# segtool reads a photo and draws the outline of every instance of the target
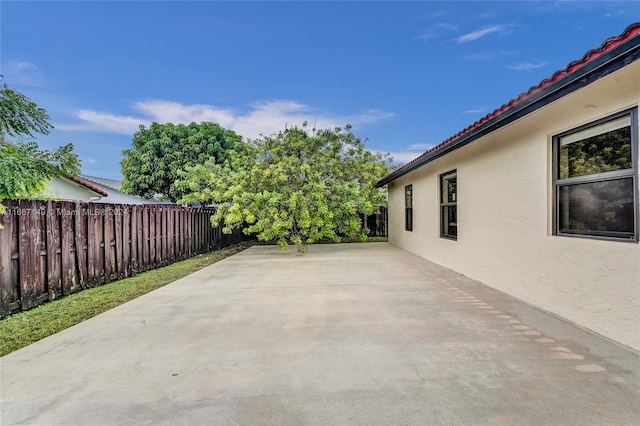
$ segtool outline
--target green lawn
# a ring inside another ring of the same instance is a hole
[[[18,313],[7,318],[0,320],[0,357],[67,328],[188,275],[200,269],[241,251],[252,245],[252,242],[246,242],[232,247],[197,256],[162,268],[142,273],[133,277],[121,280],[102,286],[79,292],[64,298],[55,300],[25,312]]]

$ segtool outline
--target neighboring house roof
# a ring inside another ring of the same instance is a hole
[[[96,202],[102,197],[108,195],[105,191],[90,183],[76,176],[57,176],[47,182],[46,187],[41,193],[33,194],[34,198],[71,201]]]
[[[96,194],[96,196],[104,196],[109,195],[105,191],[79,177],[70,175],[66,175],[59,178],[69,180],[83,187]],[[0,138],[0,143],[7,146],[11,146],[12,144]]]
[[[110,188],[115,190],[120,191],[120,188],[122,181],[113,179],[104,178],[85,175],[82,175],[84,178],[91,181],[101,185],[104,187]]]
[[[127,194],[119,190],[121,182],[117,180],[97,177],[84,175],[80,175],[82,179],[89,182],[96,187],[104,191],[106,196],[102,197],[98,202],[102,203],[125,204],[173,204],[170,202],[153,200],[149,200],[133,195]]]
[[[107,192],[100,188],[95,185],[94,185],[79,177],[75,176],[64,176],[63,178],[70,180],[84,187],[97,194],[97,196],[107,196],[108,194]]]
[[[383,186],[415,169],[500,128],[552,102],[601,78],[614,71],[623,67],[640,58],[640,22],[636,22],[625,29],[622,34],[605,40],[600,47],[590,50],[580,59],[572,62],[565,67],[518,96],[438,145],[430,149],[415,159],[386,176],[377,183],[378,187]]]

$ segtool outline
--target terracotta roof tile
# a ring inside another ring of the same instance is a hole
[[[108,196],[108,193],[94,185],[80,178],[75,176],[68,175],[64,177],[75,182],[101,195],[102,196]]]

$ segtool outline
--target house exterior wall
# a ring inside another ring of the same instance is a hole
[[[59,199],[64,200],[83,201],[87,202],[91,201],[95,201],[102,197],[101,195],[86,188],[77,183],[65,178],[57,177],[48,182],[46,190],[44,195],[48,198]]]
[[[640,59],[516,121],[389,183],[389,242],[395,245],[468,276],[633,348],[640,349],[640,247],[638,243],[553,235],[552,136],[639,105],[640,101]],[[458,240],[440,238],[439,175],[455,169],[457,173],[458,203]],[[404,231],[404,187],[413,184],[413,232]]]

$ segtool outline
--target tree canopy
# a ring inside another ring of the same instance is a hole
[[[49,123],[50,118],[46,111],[24,95],[9,88],[6,84],[2,83],[0,90],[0,203],[5,198],[29,198],[43,191],[48,181],[57,176],[80,173],[80,162],[77,156],[73,152],[73,144],[68,144],[54,151],[40,150],[36,142],[19,142],[13,145],[3,140],[5,135],[23,137],[33,137],[34,133],[47,134],[54,127]],[[4,206],[0,204],[0,215],[5,212]]]
[[[187,167],[205,163],[212,158],[217,162],[224,161],[227,157],[227,152],[241,141],[241,137],[232,131],[224,129],[217,124],[208,122],[203,122],[199,124],[193,123],[188,125],[167,123],[165,124],[153,123],[147,128],[141,125],[133,137],[133,148],[124,150],[121,162],[121,168],[124,178],[121,189],[127,193],[141,196],[149,199],[159,195],[164,198],[175,202],[186,194],[172,185],[178,177],[178,171],[183,170]]]
[[[25,136],[34,137],[34,133],[44,134],[48,134],[53,127],[50,123],[50,118],[46,111],[24,95],[9,88],[5,82],[0,85],[0,136],[8,135],[11,136]]]
[[[4,198],[28,198],[41,192],[45,188],[48,181],[55,177],[70,174],[78,174],[80,170],[80,162],[77,156],[73,152],[73,144],[67,144],[54,151],[40,150],[35,142],[24,143],[20,142],[15,144],[0,143],[0,200]]]
[[[303,251],[306,245],[324,239],[340,242],[342,236],[366,239],[367,231],[360,218],[360,214],[373,214],[386,197],[374,184],[388,173],[392,160],[387,154],[375,154],[367,150],[363,141],[352,133],[349,124],[344,130],[339,128],[309,132],[305,124],[301,127],[288,128],[271,137],[264,137],[239,145],[224,163],[209,162],[191,167],[181,174],[182,179],[175,184],[190,193],[181,200],[186,203],[203,202],[217,202],[217,209],[211,220],[213,225],[223,222],[223,232],[230,233],[233,228],[243,227],[246,234],[256,234],[259,240],[276,242],[285,249],[291,243]]]

